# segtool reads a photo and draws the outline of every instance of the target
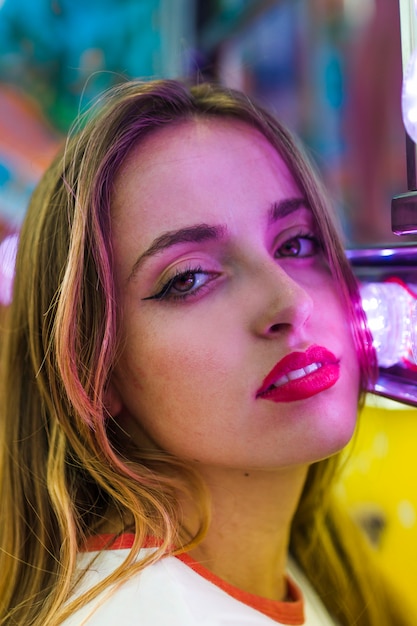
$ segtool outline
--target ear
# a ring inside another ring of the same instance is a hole
[[[119,392],[114,384],[113,380],[110,380],[104,393],[104,405],[109,414],[113,417],[118,416],[121,412],[123,408],[123,404],[122,399]]]

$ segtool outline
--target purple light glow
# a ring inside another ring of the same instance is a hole
[[[12,299],[13,284],[15,269],[15,264],[18,242],[18,234],[13,234],[6,237],[0,245],[0,304],[5,306],[9,305]]]
[[[416,286],[403,284],[399,279],[386,282],[378,283],[364,283],[361,287],[362,306],[366,314],[378,360],[379,367],[388,368],[400,363],[413,368],[417,365],[417,297]]]

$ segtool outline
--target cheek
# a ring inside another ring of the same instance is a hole
[[[142,336],[140,341],[130,342],[122,355],[117,368],[122,397],[129,410],[152,420],[154,416],[163,415],[167,417],[201,411],[201,407],[210,405],[223,395],[223,401],[228,389],[227,374],[233,363],[239,362],[239,354],[229,343],[221,342],[202,334],[201,329],[189,329],[181,332],[177,329],[175,333],[151,333],[147,336]]]
[[[124,320],[125,347],[116,367],[117,386],[125,409],[123,416],[123,427],[134,436],[137,428],[144,430],[157,445],[181,457],[194,458],[196,449],[205,450],[211,446],[217,449],[222,445],[222,438],[217,434],[235,426],[236,418],[251,400],[251,392],[248,382],[254,361],[248,351],[248,343],[235,319],[228,321],[227,316],[202,314],[192,316],[184,313],[171,320],[155,315],[146,324],[136,316]],[[236,441],[236,431],[232,437]]]
[[[210,437],[210,431],[216,427],[212,422],[212,413],[219,415],[223,405],[228,403],[228,387],[225,382],[225,375],[220,369],[220,361],[210,353],[183,349],[178,351],[176,343],[154,345],[151,350],[142,350],[142,358],[138,361],[131,352],[123,357],[119,388],[125,410],[123,416],[123,427],[139,444],[154,445],[182,458],[194,459],[197,450],[204,450]]]
[[[358,399],[360,373],[359,358],[353,334],[353,330],[351,321],[347,316],[347,307],[345,303],[334,290],[328,290],[322,294],[319,300],[315,300],[315,307],[318,313],[316,317],[317,331],[319,336],[322,335],[324,339],[329,341],[329,347],[335,346],[337,352],[340,356],[346,389],[346,394]]]
[[[224,379],[230,371],[238,365],[242,365],[244,357],[244,344],[235,320],[231,318],[229,310],[224,311],[206,305],[197,312],[195,306],[191,309],[181,308],[174,312],[156,313],[144,320],[131,315],[125,324],[125,352],[121,359],[128,363],[137,380],[142,382],[142,391],[155,390],[162,387],[171,389],[176,386],[179,393],[184,389],[191,393],[195,392],[195,385],[198,384],[200,393],[207,393],[211,387],[204,382],[209,378],[211,383]]]

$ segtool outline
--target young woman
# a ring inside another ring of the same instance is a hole
[[[371,384],[376,364],[355,284],[320,184],[289,134],[275,119],[240,94],[205,84],[189,88],[174,81],[129,83],[114,90],[72,138],[35,191],[21,234],[9,326],[3,340],[1,418],[0,623],[30,626],[132,624],[148,626],[307,624],[406,625],[401,601],[385,583],[359,533],[337,507],[331,489],[341,450],[353,435],[361,393]]]

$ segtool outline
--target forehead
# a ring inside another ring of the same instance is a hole
[[[234,203],[242,201],[256,205],[262,202],[262,196],[269,196],[269,202],[278,200],[273,194],[291,195],[300,194],[288,169],[277,151],[261,132],[240,121],[210,118],[199,118],[182,122],[159,129],[140,141],[130,152],[114,181],[112,204],[112,213],[114,218],[121,212],[137,211],[157,213],[185,211],[189,209],[194,212],[201,208],[208,212],[231,201],[233,195]]]
[[[249,143],[251,147],[248,158],[256,159],[260,151],[266,151],[277,156],[277,152],[275,148],[259,130],[242,121],[224,118],[207,116],[183,120],[153,130],[133,147],[127,157],[122,170],[134,166],[149,170],[153,166],[159,167],[163,165],[203,159],[208,159],[211,152],[223,151],[225,142],[228,146],[227,152],[229,157],[237,156],[240,147]]]

